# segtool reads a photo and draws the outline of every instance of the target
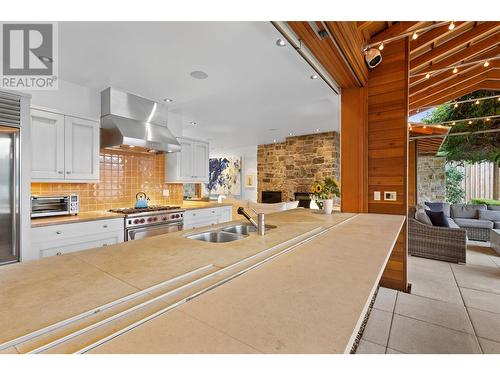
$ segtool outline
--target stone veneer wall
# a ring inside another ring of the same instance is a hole
[[[282,191],[282,201],[294,200],[294,192],[309,192],[314,181],[328,177],[333,177],[338,180],[340,179],[340,138],[338,132],[327,132],[300,136],[288,137],[284,142],[262,145],[258,145],[257,156],[258,200],[261,201],[261,191]]]
[[[426,201],[446,201],[445,175],[445,158],[433,156],[418,156],[417,165],[417,202],[422,203]]]

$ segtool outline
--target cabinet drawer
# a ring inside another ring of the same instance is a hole
[[[184,216],[184,220],[194,220],[212,217],[214,216],[218,216],[220,214],[219,211],[218,207],[214,207],[216,208],[207,208],[203,209],[189,210],[185,211]]]
[[[116,219],[98,220],[85,222],[65,224],[53,225],[49,226],[32,228],[32,239],[33,243],[38,242],[43,242],[66,239],[76,237],[105,233],[115,231],[124,231],[124,222],[123,218],[118,218]]]
[[[88,236],[80,237],[75,237],[68,239],[38,243],[33,244],[34,248],[39,251],[40,257],[43,258],[56,255],[61,255],[83,250],[111,245],[118,243],[123,242],[124,238],[124,231],[115,231],[93,236],[90,240]]]

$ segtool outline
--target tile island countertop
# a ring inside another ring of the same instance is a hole
[[[188,234],[202,232],[204,228],[180,232],[23,263],[0,267],[0,283],[5,286],[0,291],[0,344],[89,310],[207,265],[216,270],[223,270],[243,260],[300,238],[308,238],[294,244],[289,250],[262,264],[88,351],[92,353],[344,353],[350,350],[404,221],[404,216],[388,215],[337,213],[329,216],[303,208],[266,215],[266,222],[278,226],[263,236],[252,234],[244,239],[227,243],[208,243],[185,238]],[[89,344],[76,337],[71,345],[60,352],[72,352]],[[14,349],[22,353],[30,350],[19,344]],[[96,332],[95,340],[104,336]]]

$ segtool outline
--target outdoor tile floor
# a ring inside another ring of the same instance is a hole
[[[411,295],[384,288],[380,288],[356,354],[385,354],[478,353],[500,353],[500,256],[489,247],[489,243],[474,242],[469,245],[467,252],[467,264],[456,264],[410,256],[408,268],[409,281],[412,285]]]

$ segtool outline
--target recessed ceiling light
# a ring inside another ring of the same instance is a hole
[[[293,132],[292,134],[290,131],[289,136],[293,136]]]
[[[168,103],[173,102],[173,99],[169,98],[165,98],[164,101]]]
[[[312,74],[310,77],[310,79],[313,79],[314,80],[319,78],[320,77],[316,74]]]
[[[129,148],[134,148],[135,146],[134,145],[130,145]]]
[[[286,42],[283,39],[279,38],[281,39],[277,39],[276,44],[277,46],[282,47],[286,46]]]
[[[272,141],[275,143],[278,141],[275,139]]]
[[[192,71],[190,74],[190,76],[196,79],[204,79],[208,78],[208,74],[206,72],[200,71]]]
[[[319,127],[317,130],[316,128],[316,132],[319,132],[320,131]]]
[[[44,56],[36,56],[43,62],[48,63],[52,63],[53,61],[54,60],[50,57]]]
[[[197,124],[197,122],[191,121],[190,124],[194,126],[198,125]]]

